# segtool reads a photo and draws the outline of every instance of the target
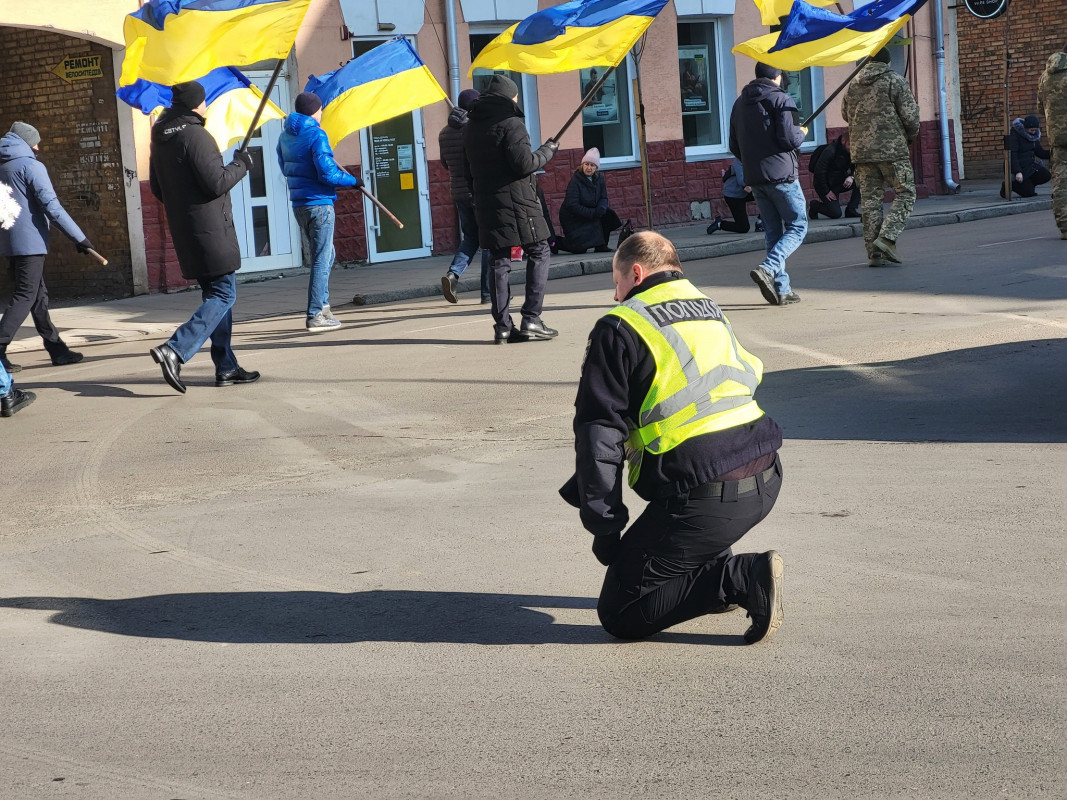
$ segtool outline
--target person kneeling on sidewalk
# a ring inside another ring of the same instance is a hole
[[[751,621],[743,640],[752,645],[779,629],[784,617],[782,593],[784,562],[776,551],[733,555],[731,547],[771,512],[781,488],[781,428],[757,406],[753,394],[763,375],[763,363],[740,346],[722,309],[685,279],[676,250],[667,239],[653,232],[638,232],[619,245],[613,260],[616,307],[593,326],[575,401],[576,473],[559,492],[566,501],[579,509],[582,524],[593,536],[592,552],[607,569],[596,611],[606,632],[621,639],[640,639],[696,617],[745,608]],[[629,486],[648,503],[640,517],[625,531],[630,515],[623,501],[622,470],[627,459]]]

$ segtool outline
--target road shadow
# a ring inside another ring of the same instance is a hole
[[[553,615],[540,609],[574,609],[595,622],[595,598],[460,592],[376,590],[350,593],[298,591],[212,592],[156,595],[113,600],[70,597],[26,597],[0,598],[0,607],[57,612],[48,621],[59,625],[126,636],[206,642],[270,644],[323,644],[367,641],[496,645],[570,644],[619,644],[597,624],[556,624]],[[675,633],[664,632],[646,641],[733,646],[743,644],[742,634],[746,622],[739,613],[725,615],[725,626],[736,629],[736,635]]]
[[[1067,441],[1067,416],[1063,412],[1067,388],[1067,338],[1015,342],[943,352],[911,359],[855,365],[819,367],[768,373],[756,394],[761,407],[781,424],[787,438],[802,439],[899,441],[914,442],[1010,442],[1055,443]]]

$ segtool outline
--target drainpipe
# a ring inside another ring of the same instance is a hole
[[[450,86],[453,102],[458,103],[460,91],[461,91],[457,26],[457,21],[455,9],[455,0],[445,0],[446,20],[446,36],[448,40],[448,62]]]
[[[937,64],[937,78],[939,105],[939,117],[941,140],[940,152],[943,181],[950,192],[955,193],[959,191],[959,184],[952,179],[951,152],[947,106],[947,97],[942,0],[935,0],[934,5],[935,38],[936,44],[935,56]]]

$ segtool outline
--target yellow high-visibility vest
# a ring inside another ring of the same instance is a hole
[[[656,455],[667,452],[692,437],[723,430],[754,421],[764,415],[752,396],[763,375],[763,362],[745,350],[737,341],[728,320],[716,304],[683,278],[658,284],[615,307],[609,314],[624,320],[636,331],[655,359],[656,373],[626,446],[630,487],[637,482],[644,452]]]

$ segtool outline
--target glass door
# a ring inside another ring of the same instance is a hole
[[[282,121],[272,120],[258,129],[249,142],[248,150],[254,162],[248,177],[231,190],[235,227],[241,250],[243,272],[251,272],[299,267],[303,262],[298,228],[290,206],[286,182],[279,166],[276,151],[278,139],[282,130]],[[289,91],[283,72],[272,91],[271,100],[284,111],[289,110]],[[246,72],[247,77],[263,91],[269,81],[271,72]],[[223,153],[226,164],[232,160],[235,147]]]

